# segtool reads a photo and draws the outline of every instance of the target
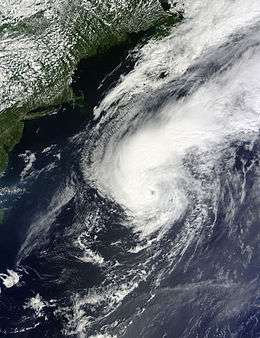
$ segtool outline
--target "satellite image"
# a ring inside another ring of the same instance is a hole
[[[260,12],[260,0],[0,0],[0,338],[259,338],[260,334]]]

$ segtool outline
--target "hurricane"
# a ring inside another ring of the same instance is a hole
[[[0,331],[3,336],[39,337],[146,338],[258,337],[260,312],[259,197],[260,173],[259,167],[260,91],[260,4],[258,0],[221,0],[213,2],[209,0],[160,1],[157,5],[169,15],[179,13],[173,24],[162,32],[145,34],[121,56],[117,65],[105,73],[98,86],[98,97],[87,121],[72,122],[76,110],[70,106],[53,112],[51,116],[26,123],[23,138],[11,155],[8,167],[0,180],[0,203],[5,212],[2,228],[5,263],[1,264]],[[148,2],[146,8],[155,8],[154,1]],[[89,85],[90,77],[83,80]],[[113,58],[119,57],[117,49]]]

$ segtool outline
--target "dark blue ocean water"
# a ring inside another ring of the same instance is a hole
[[[121,72],[126,72],[132,67],[122,63],[123,51],[118,60],[118,69],[114,59],[109,61],[99,72],[94,73],[88,62],[82,64],[74,81],[75,91],[84,95],[92,85],[91,99],[80,104],[76,103],[53,108],[53,115],[25,122],[24,136],[11,154],[8,169],[0,181],[1,197],[1,208],[5,209],[4,221],[0,226],[0,272],[6,273],[7,268],[17,271],[21,276],[18,284],[9,289],[1,286],[0,303],[0,337],[62,337],[69,333],[77,337],[75,326],[88,317],[95,318],[80,331],[86,338],[109,329],[110,334],[128,338],[231,337],[260,337],[260,299],[259,202],[259,155],[260,139],[255,139],[251,142],[235,142],[224,152],[216,174],[211,177],[205,175],[204,180],[219,180],[216,208],[211,208],[212,200],[205,200],[205,213],[202,220],[203,224],[185,250],[176,257],[172,255],[173,247],[185,224],[185,220],[196,208],[195,202],[165,235],[143,251],[133,250],[139,245],[147,245],[146,239],[141,240],[133,230],[125,225],[125,212],[119,205],[103,196],[84,179],[81,163],[84,144],[95,123],[92,118],[92,110],[104,93],[117,79]],[[126,284],[129,289],[135,282],[139,285],[120,302],[113,304],[115,290]],[[40,312],[26,305],[30,299],[39,294],[44,305]],[[84,260],[84,251],[99,253],[105,263],[97,264],[94,257],[88,261]],[[194,176],[199,175],[196,171],[196,157],[191,155],[186,161]],[[97,296],[103,292],[107,298],[100,302],[91,301],[90,289]],[[103,83],[103,89],[98,92],[98,85],[112,69],[117,69]],[[183,87],[178,99],[189,94],[189,88]],[[220,71],[217,66],[207,70],[209,74]],[[145,269],[149,271],[148,277],[143,279],[142,274]],[[82,247],[74,244],[80,240]],[[153,240],[159,234],[153,233]]]

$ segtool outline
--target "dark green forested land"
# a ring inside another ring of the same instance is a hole
[[[133,12],[133,23],[128,23],[122,24],[120,20],[124,19],[129,21],[131,17],[130,13],[122,12],[115,21],[113,11],[109,12],[107,18],[103,21],[99,17],[95,23],[95,31],[93,31],[93,41],[84,41],[90,39],[89,34],[80,31],[80,25],[87,23],[87,19],[76,22],[71,30],[70,34],[75,34],[76,38],[76,42],[67,47],[71,51],[60,58],[54,59],[54,63],[47,60],[51,58],[54,51],[46,47],[46,65],[44,59],[41,63],[42,74],[38,74],[35,70],[31,77],[27,77],[29,70],[24,69],[22,61],[26,63],[26,53],[20,63],[16,58],[13,66],[18,68],[11,71],[15,73],[14,79],[22,89],[18,89],[18,94],[17,98],[13,92],[17,92],[16,87],[11,85],[0,94],[0,173],[4,171],[8,162],[8,154],[19,141],[22,135],[24,122],[27,119],[37,118],[50,112],[56,107],[64,103],[73,102],[73,103],[82,102],[82,98],[79,94],[72,90],[71,81],[81,59],[86,57],[91,59],[100,54],[105,61],[106,55],[113,47],[122,45],[129,49],[139,42],[151,37],[155,38],[166,34],[170,27],[172,27],[182,15],[165,12],[165,9],[152,8],[150,14],[142,17],[142,7],[138,6],[139,13]],[[17,24],[7,26],[0,23],[0,40],[1,38],[1,33],[15,34],[19,36],[18,28],[22,30],[20,34],[27,34],[41,38],[36,29],[38,24],[43,25],[43,34],[45,27],[49,28],[40,15],[32,17],[28,22],[24,20]],[[109,20],[114,23],[111,27],[109,24]],[[89,25],[89,30],[93,29],[93,25]],[[71,11],[66,15],[72,15]],[[134,6],[136,1],[132,0]],[[30,62],[28,53],[28,64]],[[54,29],[59,29],[59,27],[54,27]],[[87,93],[85,99],[88,100]],[[133,24],[136,19],[136,25]],[[50,52],[50,58],[47,56]],[[47,33],[50,31],[46,29]]]

